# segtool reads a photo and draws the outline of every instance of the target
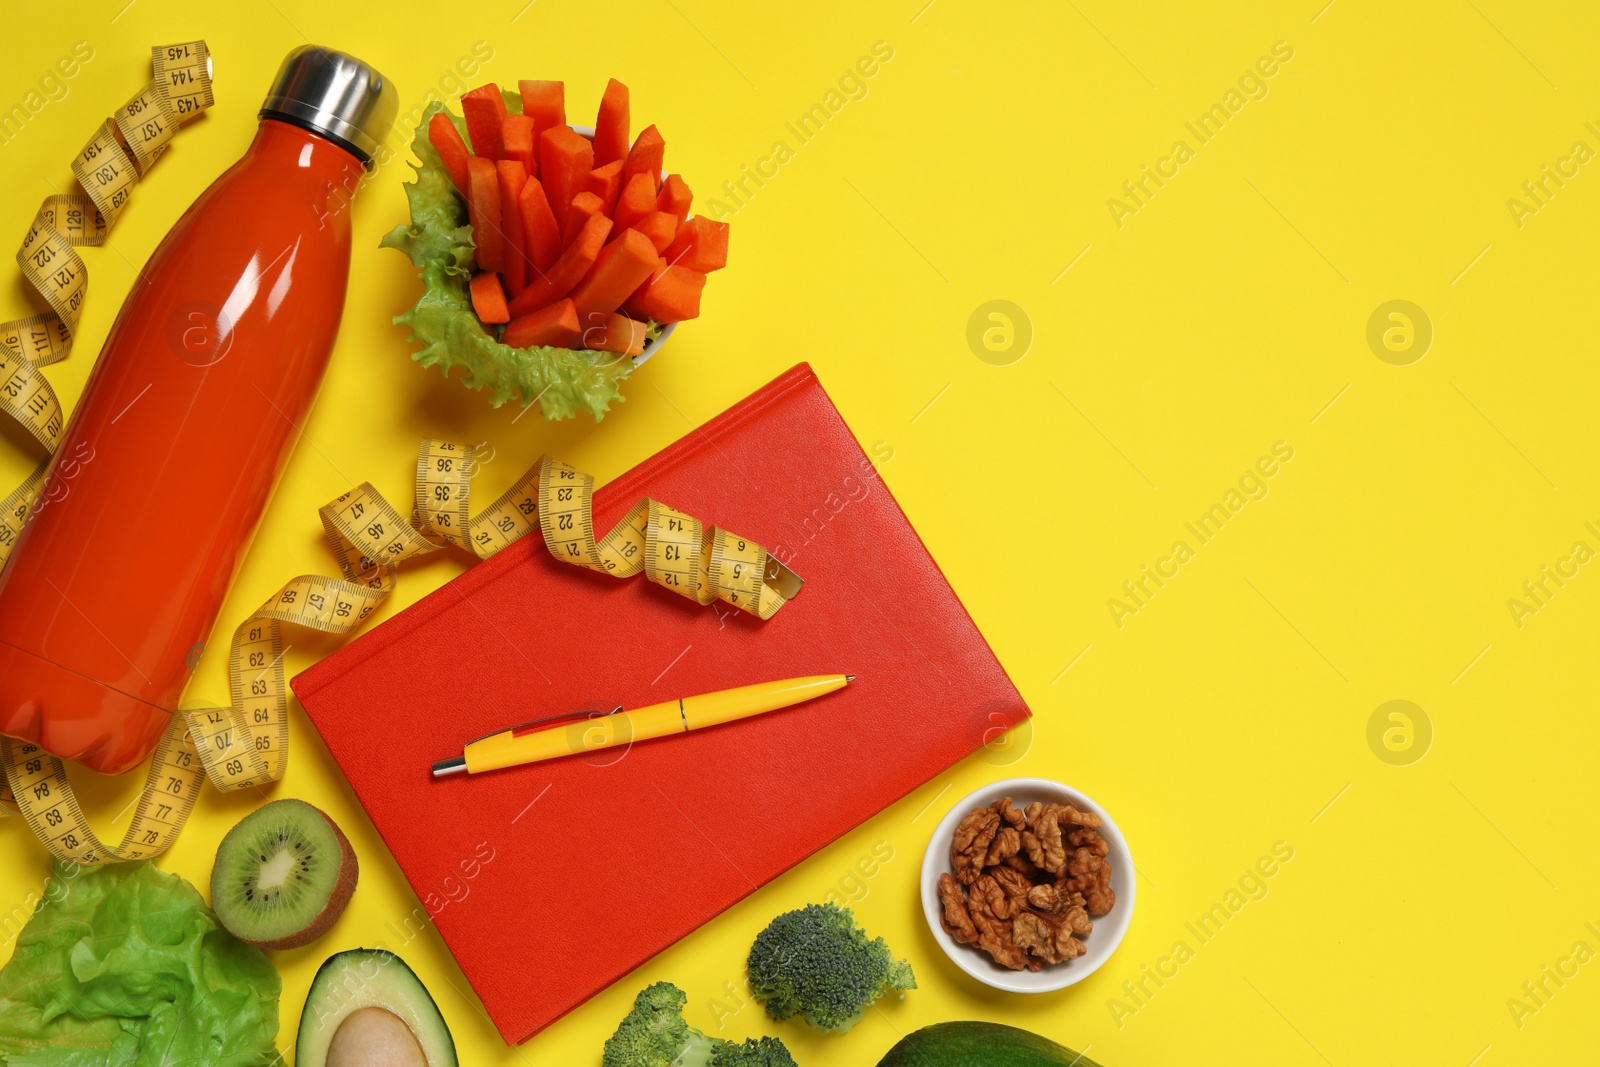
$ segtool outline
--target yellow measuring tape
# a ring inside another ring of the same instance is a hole
[[[478,465],[474,446],[425,439],[416,465],[414,508],[407,519],[366,482],[318,510],[343,577],[299,576],[286,584],[234,631],[229,660],[230,707],[180,711],[159,741],[129,827],[118,845],[106,845],[89,826],[59,759],[31,744],[0,737],[5,789],[0,791],[0,814],[19,814],[55,857],[82,865],[152,857],[169,848],[194,806],[204,780],[227,792],[281,779],[287,761],[288,693],[282,661],[284,623],[341,636],[360,626],[393,590],[400,562],[456,544],[485,559],[538,527],[555,558],[623,578],[638,574],[707,606],[718,599],[766,620],[799,591],[802,580],[758,544],[652,500],[640,500],[614,528],[597,538],[592,515],[593,478],[545,456],[511,488],[476,516],[470,513],[470,483]],[[156,79],[120,110],[79,155],[73,171],[88,194],[49,197],[26,237],[17,262],[55,310],[0,326],[0,389],[4,410],[23,423],[48,451],[54,452],[63,428],[59,403],[37,369],[61,359],[69,350],[86,286],[85,268],[72,246],[101,243],[139,175],[159,155],[181,118],[211,105],[210,66],[203,41],[154,49]],[[0,566],[5,561],[45,478],[48,460],[0,504]]]
[[[82,191],[49,196],[42,203],[15,258],[28,281],[53,310],[0,324],[0,409],[17,421],[52,455],[64,428],[60,404],[40,369],[66,357],[75,336],[88,283],[86,267],[75,247],[102,245],[110,227],[126,205],[136,182],[165,148],[182,121],[213,104],[210,59],[204,40],[152,48],[154,78],[97,130],[71,164]],[[29,507],[38,494],[49,462],[48,458],[0,503],[0,565],[8,557]]]
[[[648,579],[707,606],[717,599],[767,620],[798,593],[803,581],[757,543],[650,499],[640,499],[614,528],[597,538],[592,513],[593,477],[546,456],[488,508],[470,515],[470,483],[478,465],[475,446],[424,439],[416,468],[414,509],[409,520],[365,482],[321,508],[318,512],[343,577],[301,576],[288,582],[234,632],[228,672],[233,706],[184,712],[175,716],[156,749],[149,775],[121,845],[109,847],[94,834],[73,795],[61,761],[32,745],[4,739],[0,758],[19,813],[56,856],[83,865],[153,856],[170,845],[193,806],[206,776],[220,790],[234,790],[279,779],[286,765],[288,694],[282,665],[284,623],[342,636],[360,626],[394,589],[399,563],[456,544],[485,559],[537,528],[555,558],[624,579],[643,572]]]

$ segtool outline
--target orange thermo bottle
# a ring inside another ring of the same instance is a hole
[[[350,198],[397,117],[396,91],[377,71],[348,55],[308,45],[287,56],[268,95],[255,138],[244,156],[198,198],[158,247],[122,307],[68,425],[43,488],[0,578],[0,731],[105,773],[122,773],[145,760],[169,722],[319,386],[341,319],[350,259]]]

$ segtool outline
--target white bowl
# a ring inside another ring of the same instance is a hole
[[[1131,922],[1136,896],[1136,877],[1126,840],[1112,818],[1090,798],[1065,784],[1042,778],[1015,778],[987,785],[959,801],[933,831],[922,865],[921,886],[925,917],[934,937],[952,961],[970,976],[994,988],[1019,993],[1042,993],[1062,989],[1085,979],[1102,966],[1122,941]],[[972,809],[989,805],[1008,794],[1019,808],[1033,802],[1068,802],[1082,811],[1097,813],[1104,822],[1099,831],[1109,845],[1108,859],[1112,866],[1111,888],[1117,898],[1110,914],[1092,918],[1094,930],[1082,939],[1087,953],[1069,961],[1045,966],[1041,971],[1014,971],[1001,966],[979,947],[957,943],[943,927],[937,886],[941,873],[951,873],[950,846],[956,826]]]
[[[677,323],[664,324],[662,332],[655,339],[647,341],[642,352],[631,358],[635,369],[639,366],[662,348],[676,329]],[[571,124],[570,128],[580,135],[592,140],[595,132],[594,127]],[[664,182],[668,175],[664,169],[661,173],[660,180]]]

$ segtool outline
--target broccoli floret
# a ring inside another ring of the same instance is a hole
[[[742,1043],[731,1042],[720,1045],[712,1054],[708,1067],[797,1067],[796,1062],[781,1040],[769,1036],[758,1039],[748,1039]]]
[[[868,938],[849,909],[830,904],[813,905],[778,916],[754,941],[747,964],[751,988],[773,1019],[784,1020],[799,1015],[817,1030],[843,1032],[855,1024],[873,1002],[890,991],[902,993],[917,986],[909,963],[894,960],[883,938]]]
[[[658,982],[643,989],[636,997],[632,1011],[622,1021],[617,1030],[604,1046],[603,1067],[707,1067],[716,1041],[688,1025],[681,1015],[688,996],[680,989],[669,982]]]
[[[776,1039],[749,1040],[740,1044],[709,1036],[688,1025],[681,1014],[688,995],[670,982],[657,982],[643,989],[636,997],[633,1008],[604,1047],[602,1067],[798,1067],[784,1045]]]

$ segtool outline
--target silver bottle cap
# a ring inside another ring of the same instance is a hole
[[[333,140],[370,164],[380,145],[389,134],[398,116],[398,95],[391,82],[374,68],[346,53],[307,44],[291,51],[281,65],[258,116],[285,120]]]

